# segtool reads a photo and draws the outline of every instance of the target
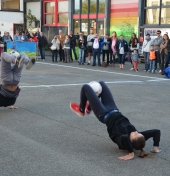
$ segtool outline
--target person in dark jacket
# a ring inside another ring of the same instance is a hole
[[[44,62],[45,60],[45,47],[48,43],[46,38],[41,31],[39,38],[38,39],[38,45],[40,52],[41,58]]]
[[[118,60],[120,65],[120,69],[124,69],[125,56],[128,51],[128,44],[126,40],[125,42],[123,35],[120,35],[120,40],[118,40],[116,44],[116,48],[118,55]]]
[[[24,63],[26,65],[26,69],[30,69],[35,63],[35,58],[29,59],[27,55],[23,53],[20,54],[14,50],[9,53],[11,54],[5,53],[7,52],[2,53],[1,70],[1,82],[2,84],[0,86],[0,107],[5,107],[9,106],[10,109],[19,109],[13,105],[15,104],[17,98],[19,95],[20,89],[18,85],[19,84],[22,71]]]
[[[100,95],[97,95],[91,87],[87,84],[83,85],[80,96],[80,104],[75,103],[71,102],[70,105],[71,110],[80,116],[84,116],[86,111],[87,114],[91,114],[91,109],[100,122],[106,124],[107,128],[107,130],[112,141],[118,145],[119,149],[126,150],[130,153],[129,154],[118,158],[121,160],[129,160],[133,158],[134,158],[134,149],[137,150],[141,150],[143,153],[143,149],[145,145],[145,141],[152,137],[154,142],[152,152],[156,153],[160,152],[159,148],[160,136],[160,130],[155,129],[141,132],[138,132],[136,128],[132,125],[128,119],[124,116],[122,114],[117,107],[110,91],[106,84],[102,81],[99,82],[102,88],[102,91]],[[100,100],[99,98],[101,98],[101,102]]]
[[[75,50],[76,44],[76,38],[74,34],[73,36],[73,33],[70,29],[69,39],[70,37],[70,56],[72,61],[73,61],[72,52],[73,50],[75,60],[77,60],[77,55]]]

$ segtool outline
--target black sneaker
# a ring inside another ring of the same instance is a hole
[[[87,63],[87,65],[90,65],[90,63]]]
[[[26,67],[26,69],[30,69],[35,63],[35,58],[30,58],[30,60]]]

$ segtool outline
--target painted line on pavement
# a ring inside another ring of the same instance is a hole
[[[164,79],[165,78],[161,78],[146,76],[139,75],[129,74],[114,72],[112,72],[100,70],[96,70],[84,68],[77,67],[71,66],[62,65],[56,64],[44,63],[40,62],[36,62],[36,63],[44,65],[48,65],[60,67],[71,68],[76,69],[89,71],[96,72],[104,73],[113,74],[121,75],[128,76],[136,77],[145,78],[153,79],[160,80]]]

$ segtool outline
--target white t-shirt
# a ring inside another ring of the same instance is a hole
[[[125,48],[121,47],[121,43],[120,43],[119,47],[120,51],[119,49],[119,54],[124,54],[124,49]]]
[[[95,40],[94,38],[93,48],[95,49],[99,49],[99,42],[97,38]]]

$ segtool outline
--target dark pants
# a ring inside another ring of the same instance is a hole
[[[52,61],[55,62],[53,61],[57,62],[58,50],[56,49],[57,50],[52,50]]]
[[[43,47],[39,47],[41,58],[43,60],[45,60],[45,48]]]
[[[149,69],[149,64],[150,66],[149,61],[149,52],[144,52],[143,55],[144,53],[145,66],[145,70],[148,71]]]
[[[163,64],[165,64],[165,60],[167,56],[164,52],[165,51],[162,51],[161,56],[161,66],[162,74],[164,74],[165,65]]]
[[[160,51],[156,51],[156,55],[155,66],[155,70],[157,70],[157,63],[159,63],[159,68],[161,64],[160,55]]]
[[[84,64],[86,62],[87,50],[84,50]]]
[[[70,49],[64,48],[65,63],[66,62],[70,62]]]
[[[77,60],[77,56],[75,48],[75,46],[71,46],[70,49],[70,54],[71,60],[73,60],[72,53],[73,50],[75,60]]]
[[[125,62],[125,54],[118,54],[118,58],[119,64],[124,64]]]
[[[115,62],[116,57],[115,59],[116,53],[115,55],[111,49],[110,54],[110,64],[113,64],[111,63],[115,64],[116,60]]]
[[[169,66],[170,58],[170,52],[168,52],[168,54],[166,58],[165,64],[165,68],[167,68]]]
[[[103,50],[103,54],[102,52],[103,56],[103,58],[102,59],[104,63],[105,60],[105,53],[107,57],[107,63],[109,66],[109,50]]]
[[[63,63],[65,59],[64,58],[64,49],[63,51],[61,44],[60,46],[59,53],[60,61],[63,61]]]
[[[100,66],[101,65],[100,58],[100,49],[93,49],[93,66],[96,65],[96,55],[98,59],[98,65]]]
[[[87,100],[88,101],[89,101],[90,106],[93,111],[95,115],[99,120],[99,121],[103,122],[103,120],[104,116],[112,110],[118,110],[118,109],[115,103],[112,95],[109,89],[106,84],[102,81],[98,83],[100,83],[102,87],[102,92],[100,96],[101,98],[101,102],[99,98],[90,86],[86,84],[82,87],[81,91],[80,100],[80,107],[83,112],[84,112]]]

